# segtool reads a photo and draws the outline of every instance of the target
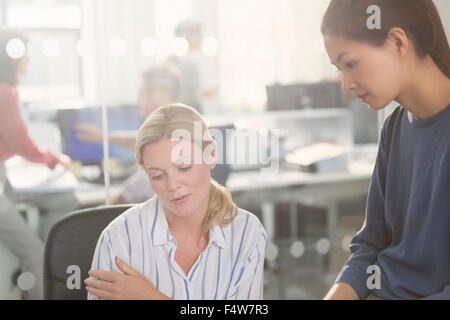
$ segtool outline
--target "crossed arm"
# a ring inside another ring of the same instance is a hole
[[[170,298],[165,295],[154,287],[153,283],[146,278],[146,277],[119,258],[115,258],[115,262],[119,270],[123,272],[123,274],[116,272],[97,270],[91,270],[87,273],[91,276],[85,280],[86,290],[93,295],[98,296],[92,300],[98,300],[98,298],[108,300],[170,300]]]

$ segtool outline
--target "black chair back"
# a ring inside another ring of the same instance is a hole
[[[102,207],[78,211],[66,215],[56,222],[50,230],[46,241],[44,261],[44,299],[49,300],[87,300],[87,292],[85,289],[84,281],[88,276],[97,242],[101,233],[111,221],[131,207],[131,205]]]

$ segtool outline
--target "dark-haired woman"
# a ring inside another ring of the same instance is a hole
[[[323,20],[322,31],[329,57],[342,73],[343,88],[357,96],[375,110],[381,110],[393,100],[401,104],[387,119],[383,128],[377,161],[370,187],[364,226],[355,236],[350,245],[351,255],[325,299],[450,299],[450,93],[450,49],[438,11],[432,0],[332,0]],[[369,28],[367,22],[378,9],[379,28]]]

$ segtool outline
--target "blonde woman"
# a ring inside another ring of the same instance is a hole
[[[156,194],[151,200],[132,208],[113,221],[101,234],[94,255],[89,278],[85,281],[89,299],[170,299],[195,300],[263,299],[263,271],[266,234],[261,223],[253,214],[236,207],[228,191],[211,179],[211,170],[215,164],[215,143],[199,113],[187,105],[175,104],[159,108],[150,115],[138,132],[135,151],[137,161],[147,174],[152,188]]]

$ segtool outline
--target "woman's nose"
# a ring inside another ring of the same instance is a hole
[[[175,174],[168,174],[167,180],[167,184],[168,190],[172,192],[177,190],[180,188],[181,184],[179,177]]]
[[[356,85],[354,79],[350,75],[343,73],[342,78],[342,89],[345,91],[350,91],[356,88]]]

